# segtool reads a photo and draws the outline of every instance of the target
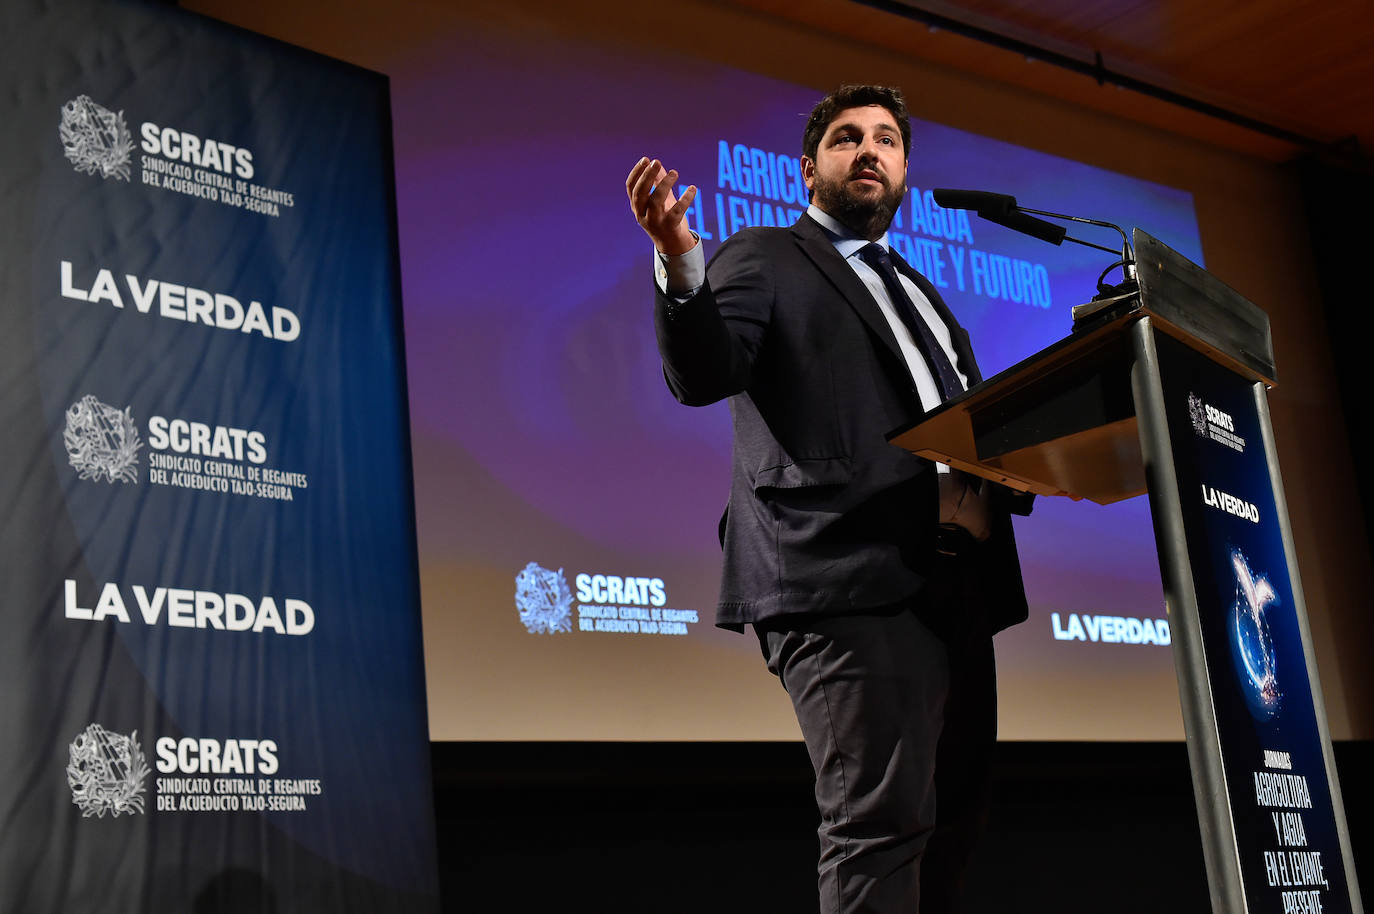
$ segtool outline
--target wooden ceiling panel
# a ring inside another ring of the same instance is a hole
[[[1202,0],[897,0],[914,11],[931,13],[1089,63],[1099,51],[1107,69],[1302,135],[1319,143],[1332,143],[1355,135],[1366,152],[1374,151],[1374,3],[1369,0]],[[974,52],[966,39],[954,40],[897,14],[881,12],[849,0],[742,0],[744,4],[787,19],[1095,107],[1155,112],[1158,104],[1135,101],[1127,105],[1101,96],[1092,77],[1047,73],[1049,66],[1029,67],[1021,55],[986,45]],[[1198,118],[1175,109],[1174,130],[1211,141],[1226,135],[1225,145],[1265,157],[1289,158],[1301,148],[1253,134],[1253,143],[1235,141],[1234,128],[1197,128]]]
[[[1223,107],[1302,132],[1319,141],[1332,141],[1356,133],[1365,145],[1374,148],[1374,118],[1370,87],[1374,85],[1374,5],[1367,0],[1324,0],[1320,3],[1279,0],[1200,2],[1193,0],[1086,0],[1078,12],[1056,0],[1044,4],[1011,0],[961,0],[946,6],[1053,40],[1078,43],[1081,54],[1101,50],[1109,67]]]

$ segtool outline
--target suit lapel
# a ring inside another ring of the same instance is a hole
[[[865,285],[839,254],[825,231],[810,216],[803,215],[792,227],[793,235],[802,251],[815,265],[899,362],[905,366],[905,359],[887,320]]]
[[[905,371],[907,363],[888,322],[882,311],[867,288],[836,250],[826,232],[810,216],[803,215],[792,227],[793,235],[804,254],[810,259],[896,359]],[[970,387],[982,380],[968,337],[934,286],[923,276],[912,268],[894,250],[891,255],[898,269],[914,282],[927,298],[949,329],[956,358],[956,368],[968,379]]]

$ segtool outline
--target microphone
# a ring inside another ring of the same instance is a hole
[[[1015,198],[1009,195],[984,191],[949,189],[934,189],[932,193],[936,203],[943,208],[973,210],[983,218],[1018,232],[1058,245],[1067,240],[1119,256],[1124,279],[1123,286],[1135,282],[1136,277],[1134,252],[1128,236],[1122,228],[1112,223],[1027,208],[1017,205]],[[1067,235],[1067,229],[1034,217],[1032,214],[1114,229],[1121,235],[1123,242],[1120,252],[1103,246]],[[1108,291],[1099,278],[1099,291]]]
[[[961,209],[974,210],[987,219],[989,213],[999,214],[1009,212],[1017,208],[1015,197],[1009,195],[983,191],[946,189],[934,189],[933,194],[936,204],[947,209]]]

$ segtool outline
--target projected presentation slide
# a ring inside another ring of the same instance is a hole
[[[407,341],[433,738],[442,740],[637,739],[785,739],[797,734],[787,697],[764,669],[755,636],[714,629],[720,556],[716,530],[729,485],[730,427],[727,405],[684,408],[665,389],[652,326],[652,250],[624,198],[624,178],[639,156],[658,157],[701,190],[688,216],[710,253],[745,226],[790,225],[808,206],[798,164],[803,123],[822,92],[695,59],[560,36],[552,31],[474,24],[460,34],[439,36],[392,74]],[[1203,258],[1190,194],[914,118],[908,195],[891,228],[893,247],[934,282],[971,335],[984,375],[990,376],[1069,334],[1072,306],[1090,300],[1113,256],[1072,243],[1056,247],[933,203],[932,188],[971,188],[1013,194],[1022,205],[1141,227],[1197,262]],[[1167,621],[1146,500],[1106,507],[1044,498],[1016,527],[1031,605],[1030,621],[998,637],[1004,736],[1015,738],[1159,739],[1181,737]],[[1119,248],[1119,234],[1077,226],[1070,234]],[[912,112],[922,110],[920,86],[907,86]]]

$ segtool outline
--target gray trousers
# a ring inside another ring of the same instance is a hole
[[[941,914],[957,910],[966,865],[987,816],[991,757],[996,738],[995,673],[991,638],[983,636],[940,639],[910,608],[888,613],[834,617],[787,617],[756,628],[770,671],[777,675],[791,698],[816,775],[815,795],[820,814],[818,882],[821,914]]]

